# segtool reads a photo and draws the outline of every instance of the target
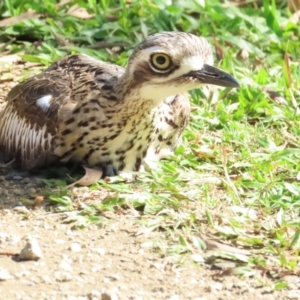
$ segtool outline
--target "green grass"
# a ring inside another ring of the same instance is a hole
[[[264,1],[260,4],[253,1],[238,8],[229,2],[205,1],[104,1],[72,1],[58,8],[54,0],[39,1],[5,0],[0,5],[0,18],[16,16],[30,9],[41,14],[40,18],[25,19],[0,31],[0,47],[7,55],[24,51],[22,58],[26,61],[39,62],[46,65],[69,53],[83,52],[100,59],[124,65],[134,46],[150,33],[166,30],[180,30],[204,36],[216,47],[216,64],[234,75],[241,83],[241,88],[232,91],[224,90],[211,94],[207,88],[192,93],[191,99],[193,110],[190,124],[184,134],[184,142],[170,159],[161,162],[159,168],[140,175],[135,183],[127,183],[117,178],[110,183],[101,180],[89,188],[66,189],[64,181],[46,181],[51,188],[62,187],[59,192],[50,191],[45,195],[56,205],[50,209],[71,212],[68,220],[80,227],[93,223],[105,225],[107,212],[134,211],[142,230],[162,230],[164,234],[161,239],[152,241],[155,250],[173,256],[175,260],[180,261],[191,253],[203,249],[203,242],[208,236],[236,248],[242,248],[252,251],[246,261],[237,254],[229,257],[219,251],[213,255],[241,261],[233,272],[240,275],[249,276],[258,273],[265,273],[278,280],[273,289],[285,288],[286,284],[279,279],[286,274],[299,274],[300,230],[300,151],[299,147],[300,127],[299,105],[300,99],[300,26],[289,21],[291,14],[286,7],[286,2]],[[68,10],[75,2],[93,16],[89,19],[80,19],[69,14]],[[113,49],[92,49],[91,46],[101,41],[121,44]]]

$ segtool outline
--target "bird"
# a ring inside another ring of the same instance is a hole
[[[199,88],[206,83],[223,87],[236,88],[240,86],[238,81],[228,73],[214,66],[213,51],[207,39],[190,33],[170,31],[151,34],[137,45],[129,58],[126,68],[107,62],[103,62],[85,54],[71,54],[57,61],[40,73],[29,78],[13,87],[7,95],[4,109],[0,112],[0,144],[9,158],[17,161],[20,168],[28,170],[50,166],[56,163],[76,162],[91,167],[101,167],[105,176],[115,176],[121,172],[128,173],[142,170],[146,164],[155,166],[156,162],[172,154],[181,142],[183,132],[189,122],[190,108],[188,91]]]

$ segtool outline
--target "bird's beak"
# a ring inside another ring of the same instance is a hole
[[[207,84],[211,84],[220,86],[225,87],[229,87],[236,88],[240,86],[238,82],[234,77],[227,73],[215,67],[205,64],[204,64],[202,69],[200,70],[192,71],[185,75],[190,76],[195,78],[199,80],[202,83]]]

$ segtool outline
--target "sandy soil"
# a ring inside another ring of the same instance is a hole
[[[41,189],[34,178],[30,178],[7,180],[2,175],[1,179],[0,214],[0,268],[0,293],[7,299],[184,299],[278,299],[299,299],[300,278],[290,277],[293,282],[289,291],[272,292],[272,287],[267,285],[261,285],[257,279],[250,279],[242,280],[233,276],[218,276],[219,272],[204,264],[193,264],[190,259],[181,264],[172,262],[171,257],[161,255],[149,246],[156,237],[164,234],[155,232],[140,234],[141,228],[137,221],[137,217],[132,214],[124,215],[111,215],[110,223],[101,228],[93,226],[80,230],[73,230],[72,225],[63,223],[64,213],[60,214],[47,212],[43,207],[30,210],[20,204],[19,198],[27,195],[27,191],[40,193]],[[26,238],[34,238],[39,244],[44,257],[37,261],[19,261],[10,255],[19,253],[26,243]]]

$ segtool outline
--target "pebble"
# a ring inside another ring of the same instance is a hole
[[[4,268],[0,267],[0,281],[5,281],[13,278],[13,276]]]
[[[69,248],[69,250],[71,250],[73,252],[80,252],[81,250],[81,245],[77,243],[72,243]]]
[[[299,298],[299,290],[291,290],[293,291],[288,291],[286,294],[286,299],[293,300],[298,300]]]
[[[51,276],[45,275],[44,276],[43,275],[41,279],[42,281],[42,282],[47,284],[51,284],[52,280],[50,277]]]
[[[10,235],[6,234],[2,235],[0,232],[0,244],[6,242],[7,242],[7,244],[11,246],[15,245],[20,241],[21,237],[17,235]]]
[[[105,293],[102,294],[101,291],[96,290],[92,290],[91,292],[87,294],[88,299],[91,300],[101,299],[102,300],[110,300],[110,297]],[[107,297],[105,298],[101,296],[103,295],[107,295]]]
[[[27,178],[23,178],[22,183],[26,183],[24,184],[30,183],[30,178],[26,177]]]
[[[29,210],[24,206],[17,206],[13,208],[13,210],[19,213],[21,213],[25,214],[29,213]]]
[[[54,273],[54,277],[56,281],[61,282],[65,282],[70,281],[72,280],[72,276],[69,272],[63,271],[55,271]]]
[[[10,192],[6,189],[1,189],[1,194],[7,196],[9,193]]]
[[[0,233],[0,243],[4,243],[8,238],[9,236],[7,233],[1,232]]]
[[[53,241],[57,244],[64,244],[66,241],[62,239],[56,239]]]
[[[193,254],[192,253],[191,257],[194,262],[200,263],[204,263],[204,259],[202,255],[197,253]]]
[[[97,253],[97,254],[104,255],[105,255],[106,251],[106,249],[102,248],[92,248],[91,250]]]
[[[65,271],[72,272],[73,270],[72,266],[66,261],[63,260],[59,265],[59,268]]]
[[[35,188],[31,187],[28,189],[29,194],[36,194],[36,192],[37,192]]]
[[[33,239],[29,239],[27,242],[27,243],[23,249],[21,251],[19,255],[19,259],[22,260],[37,260],[43,257],[43,255],[37,240]]]

